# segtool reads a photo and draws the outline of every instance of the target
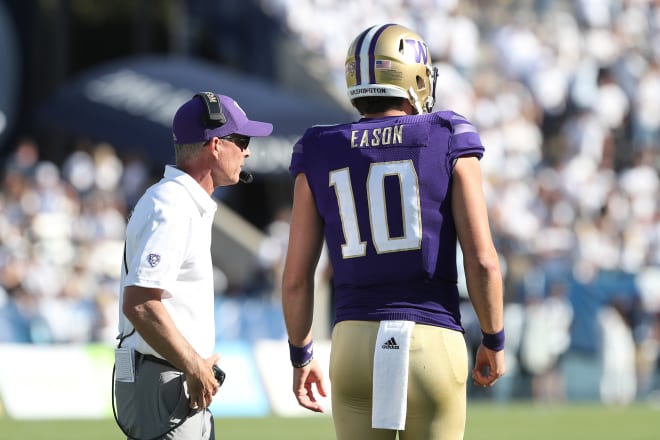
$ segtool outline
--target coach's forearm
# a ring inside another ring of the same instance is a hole
[[[201,359],[199,355],[188,342],[177,328],[159,296],[155,294],[156,289],[144,289],[133,286],[126,287],[123,311],[137,331],[150,346],[173,365],[185,372],[195,372]]]

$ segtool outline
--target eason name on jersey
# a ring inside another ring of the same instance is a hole
[[[400,348],[396,341],[394,337],[392,337],[386,341],[381,347],[384,349],[398,349]]]

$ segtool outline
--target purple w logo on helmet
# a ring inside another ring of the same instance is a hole
[[[429,58],[427,45],[423,42],[415,39],[405,39],[404,42],[409,47],[411,52],[405,51],[406,55],[410,53],[414,54],[414,58],[416,63],[420,63],[427,64]]]

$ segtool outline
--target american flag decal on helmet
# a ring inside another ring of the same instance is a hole
[[[390,69],[391,67],[391,61],[389,60],[375,60],[375,69]]]

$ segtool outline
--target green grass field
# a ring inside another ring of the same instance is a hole
[[[470,440],[616,440],[660,440],[660,408],[641,405],[622,408],[611,408],[595,405],[566,405],[549,407],[530,402],[526,403],[499,405],[479,403],[472,404],[468,411],[468,424],[465,439]],[[221,440],[291,440],[295,439],[316,440],[334,440],[332,421],[329,416],[314,416],[302,418],[280,418],[276,417],[260,418],[216,419],[216,439]],[[112,420],[46,421],[17,421],[0,417],[0,440],[26,439],[31,440],[74,440],[78,439],[115,440],[124,438]]]

